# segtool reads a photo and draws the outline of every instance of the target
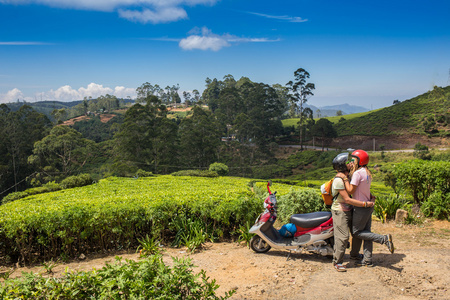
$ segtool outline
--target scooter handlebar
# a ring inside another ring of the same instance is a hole
[[[267,184],[267,189],[270,196],[272,194],[270,190],[270,184],[271,186],[270,180]]]

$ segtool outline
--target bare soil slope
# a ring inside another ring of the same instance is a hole
[[[233,299],[368,299],[450,299],[450,222],[444,221],[426,222],[423,226],[399,226],[394,223],[383,224],[379,222],[374,222],[373,231],[379,233],[393,233],[396,250],[394,254],[390,254],[384,245],[374,244],[374,268],[358,267],[348,260],[348,254],[346,254],[347,272],[341,274],[332,268],[331,259],[307,253],[289,253],[288,251],[272,250],[265,254],[256,254],[245,246],[234,243],[221,243],[207,244],[204,249],[192,254],[183,249],[165,248],[164,259],[170,265],[172,256],[191,258],[196,267],[195,271],[203,270],[220,285],[218,295],[223,296],[227,290],[236,289]],[[71,270],[86,270],[99,269],[107,262],[114,262],[114,256],[99,258],[88,258],[82,261],[59,265],[54,269],[56,277],[64,272],[65,267]],[[11,277],[20,276],[21,271],[45,272],[43,267],[17,269]],[[138,255],[122,253],[121,257],[129,259],[138,259]]]

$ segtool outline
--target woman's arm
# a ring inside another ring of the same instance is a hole
[[[357,186],[350,184],[348,177],[343,173],[339,172],[336,176],[341,178],[344,182],[344,184],[345,188],[349,195],[352,195],[356,190]]]
[[[345,203],[351,205],[359,207],[372,207],[374,206],[374,202],[368,201],[370,202],[366,202],[355,199],[350,198],[346,190],[339,190],[340,195],[341,195],[344,200]]]

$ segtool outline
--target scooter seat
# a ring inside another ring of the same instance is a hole
[[[295,214],[291,216],[290,221],[292,223],[302,228],[311,228],[316,227],[330,219],[332,215],[331,212],[323,211],[319,211],[321,212],[316,212],[304,214]]]

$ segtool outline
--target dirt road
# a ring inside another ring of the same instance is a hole
[[[164,254],[164,261],[171,263],[171,256],[189,256],[197,267],[195,271],[202,269],[220,285],[218,295],[223,296],[227,290],[236,289],[232,299],[281,299],[285,300],[296,299],[450,299],[450,222],[444,221],[427,222],[422,226],[398,226],[394,223],[382,224],[376,221],[373,226],[373,231],[379,233],[393,233],[396,250],[394,254],[390,254],[384,245],[374,244],[374,268],[357,267],[346,257],[348,271],[341,274],[332,268],[331,259],[307,253],[294,253],[272,250],[265,254],[256,254],[245,246],[234,243],[223,243],[207,244],[204,250],[191,254],[184,249],[166,248]],[[106,261],[113,262],[114,256],[92,259],[57,266],[54,270],[57,274],[63,272],[65,268],[81,270],[89,270],[102,267]],[[12,276],[18,276],[23,271],[42,272],[42,267],[18,269]],[[123,258],[138,259],[137,254],[122,254]]]

